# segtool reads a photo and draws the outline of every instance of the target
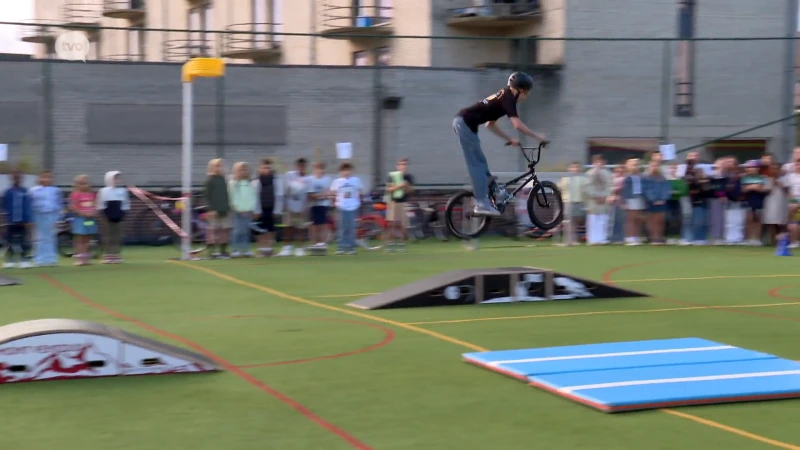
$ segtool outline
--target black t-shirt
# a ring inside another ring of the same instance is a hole
[[[394,202],[398,203],[402,203],[407,201],[407,196],[405,190],[402,191],[402,196],[398,198],[393,197],[394,192],[390,193],[390,199]],[[410,186],[413,186],[414,183],[413,178],[410,174],[404,174],[403,177],[404,181]],[[389,176],[387,182],[387,183],[392,184],[394,183],[393,177]]]
[[[518,117],[516,103],[517,105],[517,99],[508,86],[498,92],[475,104],[459,111],[458,116],[462,116],[466,124],[473,132],[477,133],[478,127],[482,124],[500,119],[504,116],[513,117]]]

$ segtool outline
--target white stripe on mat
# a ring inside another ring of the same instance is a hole
[[[790,375],[800,375],[800,370],[792,370],[788,371],[759,372],[749,373],[692,377],[629,381],[584,385],[559,388],[558,391],[566,393],[582,390],[598,389],[620,387],[657,384],[678,383],[682,383],[700,381],[710,381],[751,378],[770,377]]]
[[[734,349],[739,348],[732,346],[713,346],[711,347],[702,347],[690,348],[670,349],[654,350],[623,352],[596,354],[586,354],[580,355],[532,358],[511,360],[493,361],[486,364],[490,366],[497,366],[507,364],[514,364],[536,362],[558,361],[582,359],[601,358],[624,356],[677,353],[710,351]]]

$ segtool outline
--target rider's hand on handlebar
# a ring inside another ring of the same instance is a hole
[[[506,144],[508,146],[512,146],[516,147],[520,146],[520,144],[519,140],[511,138]]]

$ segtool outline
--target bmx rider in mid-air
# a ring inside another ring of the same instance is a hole
[[[530,75],[520,72],[515,72],[509,76],[507,86],[496,93],[473,105],[461,110],[453,120],[453,127],[464,153],[467,169],[472,182],[474,198],[476,202],[473,213],[478,216],[497,216],[501,214],[492,204],[489,198],[489,187],[495,189],[495,201],[505,200],[500,196],[507,195],[504,189],[494,182],[478,136],[478,127],[483,124],[492,132],[506,141],[507,145],[519,146],[519,141],[509,136],[498,127],[496,121],[504,116],[508,116],[515,130],[546,144],[546,138],[544,134],[533,132],[518,118],[517,103],[524,101],[532,88],[533,80]]]

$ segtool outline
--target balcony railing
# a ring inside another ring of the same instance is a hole
[[[145,55],[141,54],[116,54],[114,55],[110,55],[106,56],[102,59],[110,61],[145,61]]]
[[[133,22],[141,21],[146,16],[146,7],[145,0],[103,0],[103,16],[111,18],[122,19],[126,19]]]
[[[338,6],[327,3],[324,6],[321,34],[332,38],[342,34],[346,38],[363,36],[384,35],[389,35],[393,33],[392,22],[392,8],[387,6],[366,6],[356,7]]]
[[[265,23],[243,23],[241,24],[233,24],[226,27],[227,32],[224,36],[222,56],[237,59],[247,59],[257,62],[271,62],[279,59],[282,53],[282,42],[275,40],[276,35],[264,34],[249,34],[255,32],[272,32],[281,24]]]
[[[184,62],[195,57],[206,57],[213,56],[213,50],[212,39],[195,38],[193,39],[176,39],[164,41],[163,48],[164,60],[171,62]]]
[[[66,28],[70,25],[78,25],[83,26],[99,24],[102,15],[101,12],[102,8],[99,3],[88,0],[63,0],[61,12]]]
[[[50,43],[54,42],[57,38],[63,23],[62,21],[38,19],[25,21],[31,25],[22,27],[20,34],[20,39],[24,42],[42,44]]]
[[[497,27],[513,25],[524,25],[538,21],[541,15],[541,6],[539,0],[518,0],[511,3],[497,3],[480,6],[467,6],[459,8],[451,9],[448,24],[452,26],[481,28],[482,27]]]

